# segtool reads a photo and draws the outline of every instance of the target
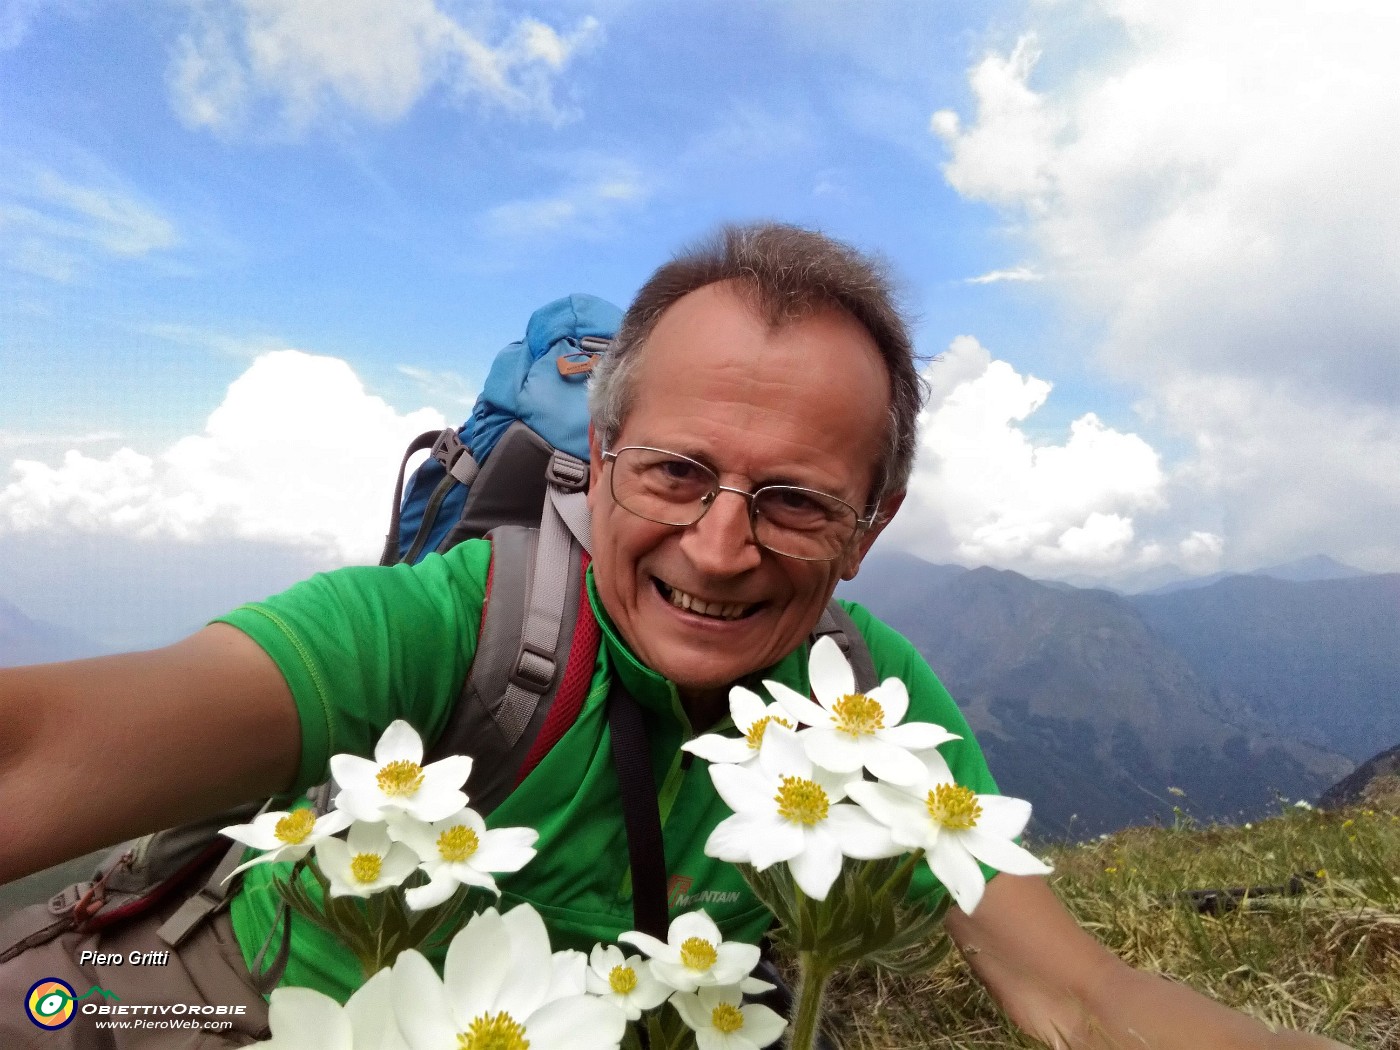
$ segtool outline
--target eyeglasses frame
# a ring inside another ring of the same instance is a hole
[[[721,492],[731,492],[744,498],[748,505],[748,517],[752,536],[756,544],[778,556],[814,563],[835,561],[847,553],[861,535],[874,525],[878,517],[880,500],[876,500],[868,515],[863,519],[853,506],[843,499],[827,492],[805,486],[786,484],[763,485],[751,491],[719,484],[718,473],[711,467],[689,456],[667,449],[650,446],[631,445],[612,450],[602,450],[600,457],[604,463],[614,464],[621,453],[631,450],[653,452],[685,461],[703,469],[715,477],[715,487],[700,500],[701,508],[699,514],[689,523],[682,524],[660,521],[642,515],[618,499],[614,487],[615,470],[609,477],[609,492],[616,504],[643,520],[678,528],[688,528],[698,523],[714,503]],[[807,493],[837,502],[851,511],[855,518],[855,527],[850,538],[838,552],[827,558],[810,558],[775,550],[759,539],[757,532],[758,514],[756,500],[760,493],[770,489],[781,489]]]

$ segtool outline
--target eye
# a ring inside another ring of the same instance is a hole
[[[763,489],[759,506],[760,513],[774,524],[784,528],[801,529],[821,527],[839,515],[838,505],[828,497],[798,488],[777,486]]]

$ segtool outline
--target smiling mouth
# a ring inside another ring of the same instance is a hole
[[[750,615],[760,607],[761,603],[732,603],[706,602],[678,589],[672,587],[657,578],[653,577],[653,582],[659,594],[674,607],[705,617],[729,621],[742,619]]]

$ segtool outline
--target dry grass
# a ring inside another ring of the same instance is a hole
[[[1347,1045],[1373,1050],[1400,1050],[1400,786],[1398,782],[1351,809],[1332,813],[1283,807],[1279,816],[1244,826],[1197,826],[1183,808],[1174,827],[1130,829],[1084,845],[1036,845],[1036,851],[1054,859],[1056,890],[1082,924],[1133,965],[1169,976],[1273,1025],[1323,1033]],[[862,972],[833,981],[829,1013],[846,1050],[927,1047],[991,1050],[1040,1046],[1017,1035],[955,954],[927,975],[903,979]],[[1298,873],[1311,874],[1295,895],[1249,896],[1235,909],[1201,915],[1183,890],[1283,886]]]

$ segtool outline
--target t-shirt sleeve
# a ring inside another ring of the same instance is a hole
[[[269,654],[287,681],[297,707],[301,726],[301,760],[294,790],[301,791],[327,779],[329,756],[338,753],[370,755],[385,726],[396,719],[406,719],[429,745],[441,732],[470,665],[478,635],[491,549],[486,541],[466,541],[444,555],[431,555],[415,566],[350,567],[319,574],[267,600],[243,606],[217,619],[245,632]]]

